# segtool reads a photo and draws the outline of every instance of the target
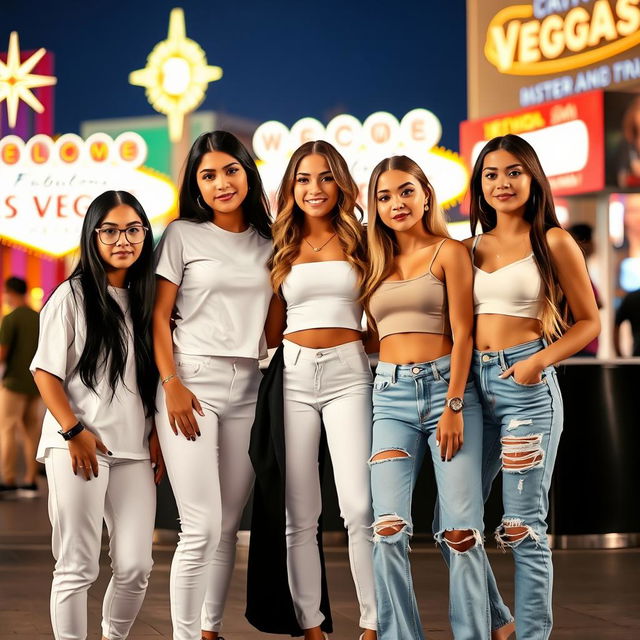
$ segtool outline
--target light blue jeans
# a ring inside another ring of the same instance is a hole
[[[450,621],[456,640],[484,640],[490,637],[490,621],[487,585],[488,563],[483,544],[483,507],[481,485],[482,439],[482,415],[480,402],[473,383],[467,384],[464,395],[464,445],[451,461],[443,462],[435,438],[436,428],[445,406],[450,368],[450,355],[430,362],[410,365],[398,365],[382,362],[378,364],[373,393],[374,418],[371,466],[374,518],[374,573],[378,606],[378,636],[380,640],[424,640],[412,582],[408,553],[412,527],[411,513],[412,495],[421,465],[428,447],[433,461],[439,496],[438,518],[441,526],[435,537],[441,545],[450,547]],[[469,531],[473,544],[467,551],[457,551],[456,544],[446,541],[445,531]],[[393,522],[402,522],[402,529],[391,535],[380,534]],[[394,453],[402,456],[373,461],[378,453]]]
[[[515,563],[515,620],[517,637],[529,640],[545,640],[550,637],[552,626],[552,595],[553,567],[547,537],[548,494],[563,422],[563,406],[555,369],[551,366],[542,372],[542,382],[531,385],[520,384],[511,376],[505,379],[499,377],[502,372],[517,362],[531,356],[546,346],[541,339],[501,350],[489,352],[474,351],[472,370],[482,401],[484,421],[483,466],[482,476],[484,499],[488,497],[493,481],[498,473],[502,472],[504,517],[496,532],[496,540],[503,549],[511,548]],[[499,628],[513,619],[499,593],[493,573],[489,568],[488,577],[492,629]],[[520,533],[514,535],[512,526]]]

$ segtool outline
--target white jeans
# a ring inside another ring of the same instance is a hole
[[[98,454],[99,476],[88,481],[79,474],[74,476],[68,449],[48,449],[45,460],[49,491],[49,514],[52,525],[52,549],[56,562],[52,584],[50,610],[55,640],[85,640],[87,636],[87,592],[98,576],[103,518],[106,523],[109,536],[109,550],[113,574],[104,597],[102,612],[102,635],[110,640],[120,640],[126,638],[143,602],[152,566],[152,540],[155,516],[156,492],[149,460],[114,459]]]
[[[320,625],[324,618],[320,611],[321,589],[321,572],[317,541],[317,524],[322,508],[319,478],[318,457],[322,420],[325,428],[341,513],[348,533],[350,565],[360,607],[360,627],[376,630],[377,626],[370,526],[373,521],[368,460],[371,450],[372,416],[371,383],[372,377],[368,359],[360,341],[318,350],[301,347],[285,339],[284,344],[284,398],[286,465],[286,531],[289,584],[299,625],[305,630]]]
[[[173,433],[169,425],[163,388],[158,389],[156,424],[168,473],[180,516],[181,532],[172,564],[170,580],[170,595],[174,640],[200,640],[202,630],[219,631],[234,563],[238,529],[243,510],[251,491],[254,475],[248,452],[251,426],[253,422],[258,388],[261,376],[256,359],[223,357],[189,356],[175,354],[176,369],[184,385],[197,396],[206,417],[195,415],[202,435],[194,442]]]

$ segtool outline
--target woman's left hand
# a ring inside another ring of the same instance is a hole
[[[450,461],[456,454],[462,446],[463,442],[463,437],[464,425],[462,412],[456,413],[447,407],[444,411],[438,423],[436,433],[436,444],[440,449],[442,461]]]
[[[154,425],[149,436],[149,446],[151,466],[154,470],[154,481],[157,486],[159,484],[165,472],[165,466],[157,433],[155,426]]]
[[[542,372],[544,368],[539,362],[532,357],[519,361],[504,371],[500,376],[500,378],[507,378],[511,375],[517,383],[525,385],[534,385],[542,381]]]

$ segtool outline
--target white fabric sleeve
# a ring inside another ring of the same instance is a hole
[[[47,302],[40,313],[38,346],[30,367],[32,374],[38,369],[46,371],[65,381],[67,373],[67,367],[68,353],[75,339],[75,321],[78,310],[77,304],[82,304],[79,298],[76,302],[68,280],[60,285]]]
[[[169,223],[160,241],[156,250],[156,262],[155,273],[160,276],[179,286],[181,284],[185,265],[184,256],[184,242],[180,228],[180,224]]]

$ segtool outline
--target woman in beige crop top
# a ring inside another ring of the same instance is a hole
[[[481,472],[482,446],[482,412],[473,384],[468,381],[472,347],[473,310],[471,261],[463,245],[448,237],[446,223],[438,208],[433,187],[419,166],[407,156],[395,156],[382,161],[373,171],[369,184],[368,239],[369,271],[363,300],[371,323],[377,327],[380,339],[380,359],[376,372],[373,396],[374,413],[371,465],[374,518],[374,573],[380,613],[378,631],[380,640],[425,639],[409,574],[408,540],[412,534],[411,501],[417,475],[425,456],[432,457],[438,490],[434,535],[439,544],[455,551],[450,558],[450,619],[454,637],[487,640],[490,636],[486,574],[487,561],[483,543]]]

